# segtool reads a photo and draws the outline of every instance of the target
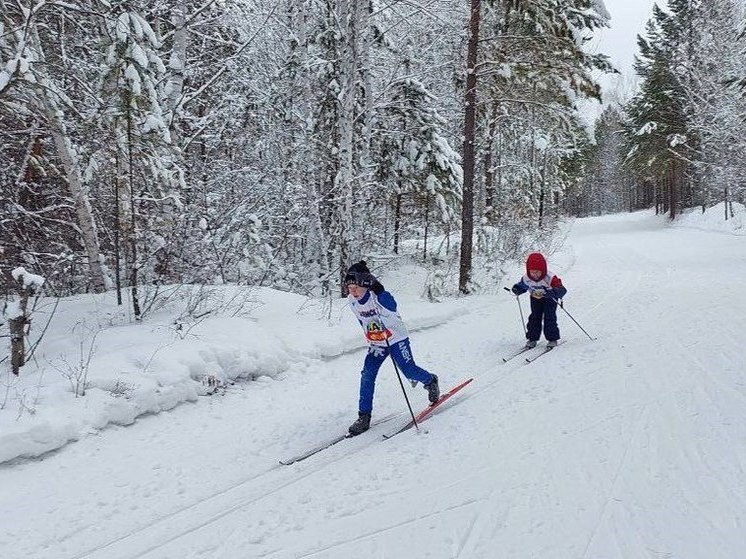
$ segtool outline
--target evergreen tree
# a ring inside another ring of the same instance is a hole
[[[489,102],[482,114],[484,155],[485,213],[493,221],[507,215],[533,215],[543,224],[550,208],[559,208],[555,203],[561,199],[565,189],[574,181],[564,170],[574,168],[566,160],[575,156],[586,139],[584,127],[577,118],[577,99],[581,97],[600,98],[600,90],[592,75],[594,71],[612,72],[606,56],[586,54],[582,46],[595,30],[606,25],[609,17],[602,4],[588,1],[564,2],[543,2],[527,0],[518,2],[494,2],[487,19],[492,37],[486,44],[484,74]],[[516,212],[514,206],[522,206],[522,211]]]
[[[169,129],[164,119],[158,85],[166,70],[158,51],[160,44],[150,24],[126,2],[113,7],[116,18],[112,18],[109,33],[111,41],[106,51],[106,72],[103,77],[102,94],[109,109],[107,116],[111,124],[114,140],[114,155],[118,168],[114,186],[115,240],[121,235],[125,251],[124,267],[126,271],[126,281],[131,290],[134,315],[139,320],[141,312],[138,290],[139,275],[147,263],[142,254],[157,253],[162,237],[159,226],[168,214],[159,205],[166,200],[179,204],[174,189],[176,175],[168,168],[171,161],[166,147],[171,143]],[[117,257],[119,262],[119,246],[115,246]],[[116,277],[119,281],[119,265]]]
[[[625,127],[624,116],[619,108],[610,104],[603,111],[595,123],[594,143],[585,150],[584,158],[586,167],[583,179],[574,190],[573,210],[576,215],[597,215],[631,210],[636,207],[631,196],[632,175],[623,165],[626,152],[626,145],[624,135]]]
[[[393,83],[390,88],[392,98],[385,107],[380,122],[389,128],[376,131],[381,144],[375,150],[382,155],[378,168],[378,181],[389,186],[395,210],[394,252],[398,251],[403,197],[413,199],[417,208],[423,208],[424,212],[420,211],[420,222],[427,227],[430,207],[434,206],[438,212],[442,223],[454,223],[460,206],[461,188],[463,178],[459,156],[450,146],[442,131],[446,123],[433,107],[434,98],[422,83],[412,78],[404,78]]]

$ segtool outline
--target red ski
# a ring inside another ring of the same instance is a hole
[[[416,422],[418,424],[434,413],[438,407],[474,380],[473,378],[470,378],[445,393],[441,395],[438,401],[430,405],[415,416],[415,422],[411,419],[405,424],[395,431],[388,434],[383,435],[384,439],[388,439],[413,427]]]

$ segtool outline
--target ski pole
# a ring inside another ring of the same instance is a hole
[[[584,329],[564,307],[563,303],[551,297],[549,299],[555,302],[573,321],[589,338],[592,342],[596,340]]]
[[[520,306],[520,301],[517,295],[515,297],[517,302],[521,319],[522,329],[523,327],[524,332],[524,336],[527,334],[526,329],[525,321],[524,318],[521,305]],[[511,293],[513,293],[512,292],[509,288],[505,287],[504,288],[505,290]]]
[[[377,315],[384,333],[384,339],[395,370],[401,388],[415,428],[419,432],[419,428],[410,402],[405,390],[400,371],[392,353],[392,349],[387,337],[385,336],[386,328],[381,316],[376,308],[376,315]]]

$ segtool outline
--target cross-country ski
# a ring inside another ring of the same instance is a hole
[[[442,395],[437,402],[431,404],[415,415],[414,419],[408,421],[395,430],[383,435],[384,439],[388,439],[409,429],[419,424],[434,413],[437,412],[439,407],[468,385],[475,379],[469,378]]]

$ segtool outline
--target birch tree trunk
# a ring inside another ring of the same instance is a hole
[[[87,190],[83,182],[80,167],[73,150],[62,119],[62,112],[52,98],[47,85],[43,84],[42,102],[50,127],[50,132],[67,178],[67,184],[74,202],[77,222],[89,264],[89,277],[93,292],[103,292],[106,288],[105,277],[101,260],[100,245],[97,231]]]
[[[336,197],[338,201],[340,236],[340,290],[344,297],[343,281],[345,270],[353,260],[355,235],[353,227],[352,210],[353,146],[356,72],[357,68],[356,35],[356,23],[355,18],[357,11],[355,7],[356,0],[338,0],[338,20],[341,27],[343,41],[340,82],[338,129],[339,148],[338,153],[338,170],[334,181]]]
[[[495,139],[498,132],[498,122],[497,113],[498,103],[493,101],[491,118],[489,123],[484,160],[484,169],[485,174],[484,181],[485,202],[484,215],[490,222],[494,220],[494,213],[495,193],[494,178],[495,174],[493,166],[493,149],[495,146]],[[499,144],[497,149],[499,158]]]
[[[307,23],[308,16],[306,0],[289,0],[288,9],[290,16],[290,24],[297,40],[296,50],[300,69],[296,78],[299,82],[299,90],[302,94],[295,101],[295,108],[300,116],[301,131],[302,137],[300,141],[306,144],[313,127],[309,102],[314,96],[312,91],[309,65]],[[321,199],[317,185],[317,176],[305,181],[307,186],[305,191],[306,195],[305,205],[308,211],[310,234],[308,248],[306,253],[307,257],[319,266],[318,270],[322,283],[321,288],[324,295],[329,294],[330,272],[328,255],[329,247],[329,239],[322,223],[320,203]],[[303,175],[308,174],[308,169],[294,170]],[[314,167],[311,172],[315,175],[319,172]],[[301,175],[295,178],[303,180]]]
[[[48,76],[42,74],[45,63],[45,58],[37,32],[35,28],[32,34],[33,47],[40,63],[36,65],[35,74],[39,84],[37,102],[46,117],[54,144],[64,170],[70,192],[73,199],[78,227],[89,264],[89,278],[93,292],[103,292],[106,288],[106,281],[101,259],[99,239],[88,194],[82,178],[81,170],[63,119],[64,114],[57,102],[56,87]]]
[[[180,2],[176,2],[172,9],[171,16],[171,23],[174,27],[173,42],[169,63],[169,72],[170,78],[166,89],[167,95],[165,104],[167,119],[173,140],[178,140],[179,135],[174,124],[176,110],[183,93],[188,41],[188,31],[186,25],[185,5]]]
[[[361,39],[360,43],[359,64],[364,97],[362,141],[359,160],[361,179],[361,184],[366,185],[370,183],[374,167],[370,152],[371,148],[373,107],[373,91],[372,74],[370,66],[370,57],[373,39],[373,33],[370,27],[370,14],[372,10],[371,2],[368,0],[355,2],[357,13],[356,21],[358,21]]]

